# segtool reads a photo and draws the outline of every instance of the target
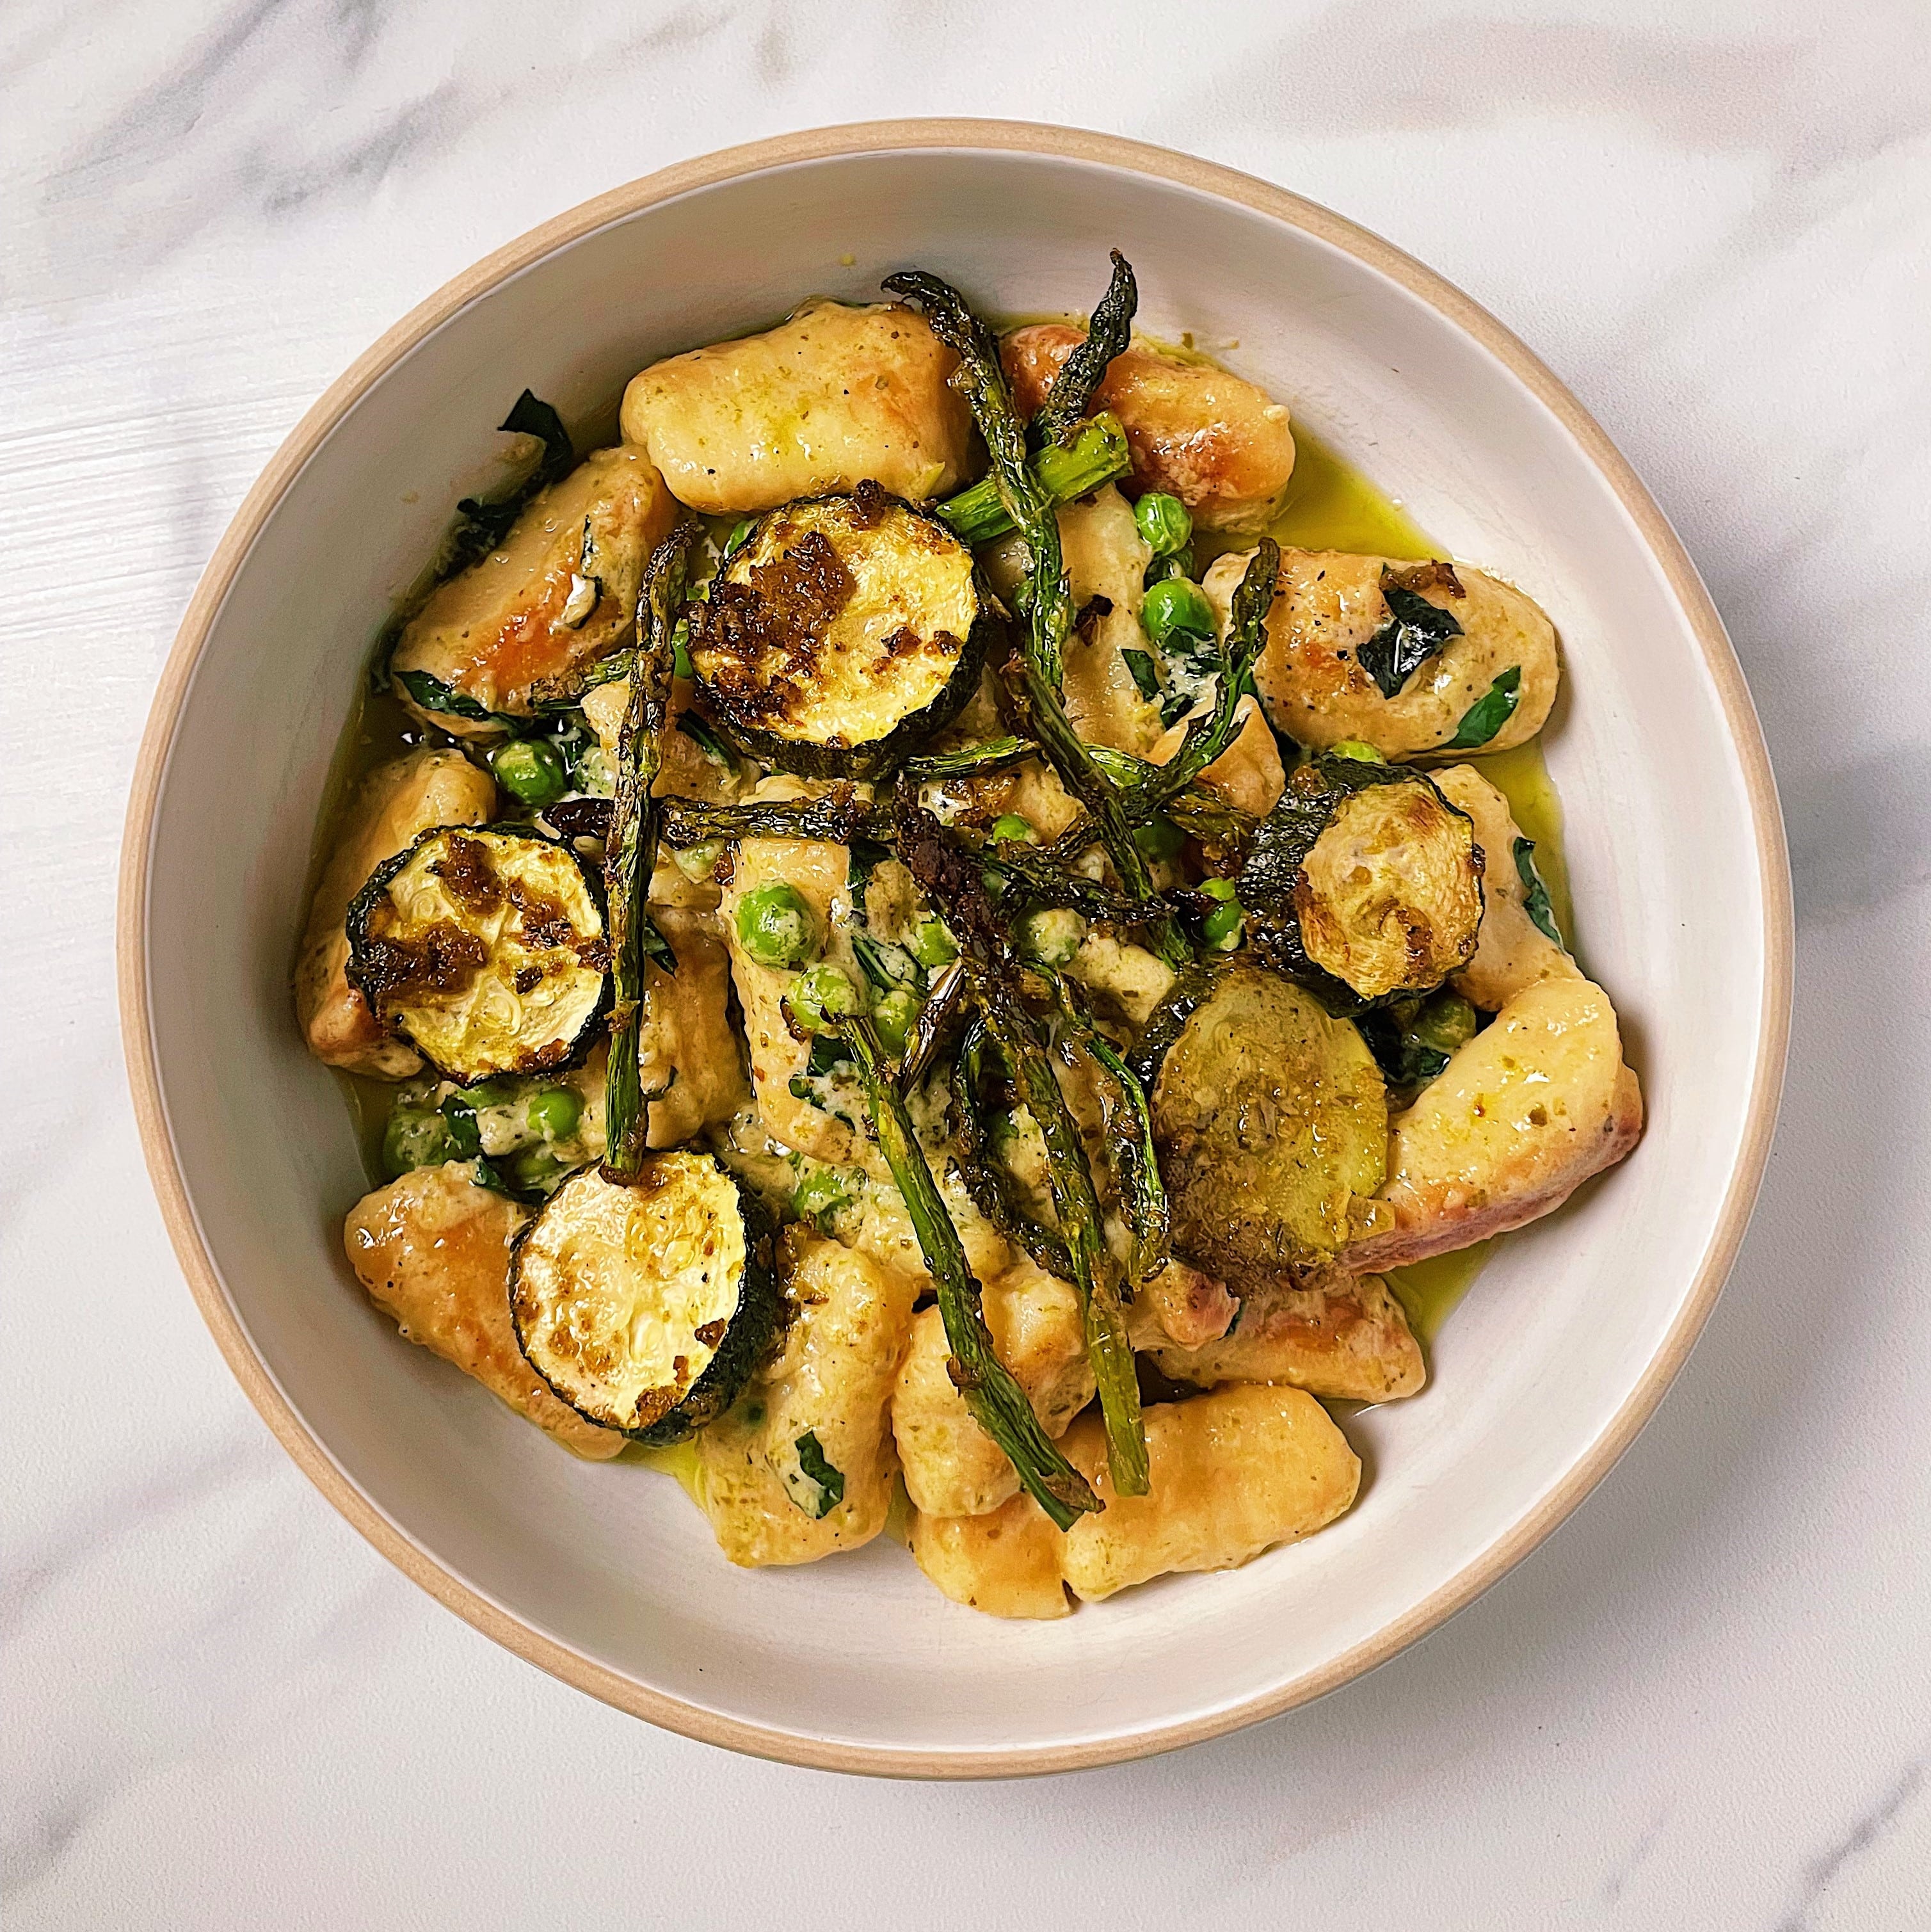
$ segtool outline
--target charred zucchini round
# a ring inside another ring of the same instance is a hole
[[[466,1086],[499,1075],[541,1073],[574,1064],[593,1046],[609,997],[608,951],[600,888],[571,848],[529,832],[442,826],[429,830],[370,878],[348,913],[349,976],[379,1019],[448,1078]]]
[[[1387,1219],[1389,1210],[1373,1198],[1385,1179],[1389,1120],[1384,1078],[1355,1026],[1331,1016],[1305,988],[1248,961],[1188,970],[1151,1017],[1136,1050],[1135,1070],[1150,1095],[1155,1147],[1171,1208],[1173,1249],[1186,1259],[1227,1277],[1316,1263]]]
[[[753,1198],[709,1154],[683,1149],[646,1156],[634,1182],[615,1183],[596,1168],[583,1168],[565,1183],[518,1236],[512,1250],[508,1289],[514,1334],[526,1359],[557,1396],[589,1420],[654,1446],[676,1442],[710,1422],[733,1402],[776,1329],[780,1313],[770,1225]]]
[[[1483,910],[1483,856],[1471,819],[1447,800],[1426,775],[1411,769],[1343,755],[1321,757],[1291,773],[1280,802],[1257,832],[1238,886],[1252,944],[1266,962],[1314,988],[1334,1012],[1350,1012],[1396,994],[1430,991],[1474,956]]]
[[[690,655],[700,692],[715,716],[748,750],[787,770],[816,776],[871,777],[955,718],[976,688],[997,605],[985,588],[970,549],[938,519],[866,484],[854,494],[799,500],[759,520],[690,615]]]

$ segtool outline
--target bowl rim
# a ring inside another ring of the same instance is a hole
[[[1789,1032],[1794,946],[1791,886],[1784,829],[1768,752],[1741,667],[1713,602],[1675,532],[1629,464],[1567,387],[1497,318],[1430,268],[1369,231],[1307,199],[1250,175],[1165,148],[1098,132],[1035,122],[928,117],[851,123],[781,135],[675,164],[589,200],[531,230],[445,283],[384,333],[304,414],[247,491],[199,580],[160,676],[138,754],[125,819],[116,921],[117,979],[125,1063],[143,1153],[172,1246],[203,1318],[235,1378],[284,1450],[343,1516],[387,1558],[448,1610],[520,1658],[604,1702],[685,1736],[771,1760],[827,1770],[916,1778],[1013,1776],[1081,1768],[1159,1754],[1226,1733],[1321,1696],[1391,1658],[1471,1602],[1539,1545],[1606,1474],[1645,1424],[1687,1358],[1737,1256],[1764,1173],[1777,1118]],[[203,1240],[175,1154],[161,1094],[148,997],[148,899],[155,814],[180,714],[212,624],[252,544],[303,465],[352,406],[391,367],[457,310],[547,255],[603,226],[694,190],[801,161],[923,149],[1028,154],[1088,163],[1198,190],[1270,216],[1341,250],[1400,284],[1498,358],[1558,418],[1620,501],[1660,568],[1701,649],[1739,759],[1754,832],[1763,910],[1764,994],[1761,1024],[1739,1150],[1713,1232],[1678,1316],[1630,1393],[1584,1452],[1534,1508],[1401,1616],[1323,1664],[1228,1708],[1077,1744],[952,1750],[873,1745],[814,1737],[724,1715],[640,1683],[538,1630],[445,1568],[357,1487],[289,1403],[243,1328]]]

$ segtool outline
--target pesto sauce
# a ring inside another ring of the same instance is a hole
[[[1296,452],[1294,471],[1280,509],[1267,532],[1285,547],[1300,549],[1327,549],[1420,561],[1441,554],[1438,548],[1399,505],[1297,421],[1293,426]]]
[[[1387,1273],[1385,1280],[1408,1318],[1412,1331],[1425,1347],[1433,1344],[1447,1318],[1486,1264],[1496,1245],[1493,1238]]]
[[[694,1503],[702,1508],[699,1488],[700,1474],[697,1443],[694,1436],[673,1445],[653,1447],[633,1443],[620,1453],[620,1460],[636,1462],[673,1478]]]

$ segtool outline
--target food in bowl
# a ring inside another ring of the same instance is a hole
[[[334,812],[296,974],[296,1011],[313,1053],[353,1079],[387,1180],[348,1213],[349,1260],[380,1309],[577,1455],[673,1469],[737,1564],[813,1562],[895,1532],[948,1597],[997,1616],[1049,1618],[1168,1572],[1226,1568],[1330,1524],[1354,1502],[1360,1466],[1330,1405],[1408,1399],[1426,1378],[1411,1270],[1546,1215],[1635,1144],[1642,1109],[1610,1003],[1567,949],[1552,836],[1521,782],[1561,679],[1555,626],[1522,591],[1401,533],[1372,555],[1318,542],[1287,407],[1196,353],[1133,337],[1133,273],[1120,256],[1089,321],[992,332],[954,288],[922,271],[890,277],[880,304],[810,302],[774,331],[671,356],[629,383],[618,445],[582,459],[557,413],[526,392],[504,423],[541,452],[520,489],[463,505],[427,592],[383,640],[361,740],[379,749]]]

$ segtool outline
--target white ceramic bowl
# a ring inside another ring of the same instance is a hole
[[[1787,866],[1769,766],[1741,672],[1696,572],[1644,488],[1573,397],[1493,318],[1387,244],[1277,188],[1158,149],[1034,125],[916,122],[797,135],[673,168],[565,214],[451,282],[381,340],[309,412],[249,494],[196,592],[157,698],[130,808],[121,931],[123,1014],[135,1102],[156,1186],[187,1279],[236,1376],[289,1451],[357,1528],[450,1608],[547,1670],[655,1722],[735,1748],[832,1768],[981,1775],[1090,1764],[1189,1742],[1282,1710],[1345,1682],[1443,1621],[1536,1545],[1626,1448],[1688,1352],[1740,1241],[1768,1144],[1784,1054],[1790,955]],[[1613,993],[1648,1096],[1648,1131],[1634,1156],[1563,1212],[1508,1240],[1441,1338],[1426,1393],[1349,1424],[1369,1472],[1360,1505],[1334,1528],[1228,1575],[1171,1579],[1049,1625],[1003,1624],[952,1606],[891,1543],[799,1570],[733,1570],[673,1484],[633,1467],[579,1464],[371,1312],[340,1257],[340,1217],[365,1186],[341,1098],[296,1036],[286,990],[319,796],[371,641],[464,490],[489,476],[502,410],[526,384],[580,422],[612,406],[627,376],[659,355],[763,326],[809,292],[868,299],[892,269],[928,265],[994,310],[1083,309],[1116,242],[1137,266],[1147,327],[1217,345],[1405,505],[1439,542],[1528,588],[1561,627],[1568,683],[1548,748],[1563,798],[1585,963]]]

